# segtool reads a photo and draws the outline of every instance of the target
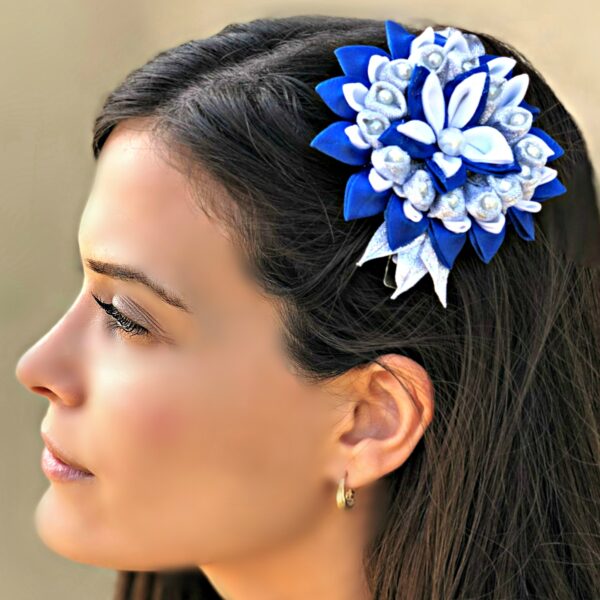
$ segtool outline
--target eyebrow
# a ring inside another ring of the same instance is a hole
[[[191,308],[177,295],[152,279],[142,271],[125,265],[115,263],[111,263],[89,258],[84,261],[90,269],[95,272],[115,279],[127,281],[136,281],[146,286],[165,302],[183,311],[192,314]]]

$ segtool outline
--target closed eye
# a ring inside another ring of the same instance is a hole
[[[150,331],[141,325],[133,321],[124,315],[111,303],[105,303],[92,293],[94,299],[110,318],[105,321],[107,329],[112,332],[117,332],[121,335],[127,337],[141,336],[145,337],[150,335]]]

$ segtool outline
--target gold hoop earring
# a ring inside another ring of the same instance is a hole
[[[343,476],[339,481],[336,497],[336,503],[338,508],[343,509],[349,509],[353,507],[355,503],[355,490],[351,488],[345,489],[345,482],[347,474],[347,470]]]

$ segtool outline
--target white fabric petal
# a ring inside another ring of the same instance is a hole
[[[432,157],[434,162],[440,167],[446,177],[450,177],[458,172],[462,164],[462,159],[457,156],[451,156],[447,155],[442,152],[435,152]]]
[[[423,108],[427,121],[437,136],[443,128],[444,124],[446,107],[445,100],[440,80],[436,73],[432,71],[426,78],[423,86],[421,95]]]
[[[448,103],[448,127],[463,128],[468,122],[474,114],[479,104],[485,84],[487,73],[483,72],[478,72],[468,77],[459,83],[453,91]]]
[[[424,121],[414,119],[396,126],[397,131],[413,139],[426,144],[432,144],[436,142],[436,135],[432,128]]]
[[[529,74],[524,73],[508,80],[503,87],[497,102],[496,108],[498,109],[507,106],[518,106],[523,100],[527,90],[529,82]]]
[[[368,88],[363,83],[357,82],[347,83],[342,85],[343,94],[346,100],[351,107],[358,112],[365,108],[364,103],[365,98],[368,92]]]
[[[558,174],[557,170],[550,167],[544,166],[542,168],[542,172],[541,177],[537,185],[541,185],[549,182],[556,178]]]
[[[383,68],[383,65],[389,63],[390,59],[386,56],[379,55],[374,53],[369,59],[367,71],[368,71],[368,78],[371,84],[377,81],[377,73],[380,68]]]
[[[520,200],[514,204],[514,208],[528,212],[538,212],[541,210],[542,206],[540,202],[529,200]]]
[[[470,54],[469,47],[466,39],[461,31],[455,30],[448,36],[446,41],[443,47],[446,53],[455,50],[461,53]]]
[[[505,164],[514,162],[514,156],[511,148],[502,133],[493,127],[487,126],[477,126],[462,131],[467,143],[461,155],[470,161],[497,164]]]
[[[486,65],[489,70],[491,78],[504,78],[508,73],[516,64],[516,60],[512,58],[500,56],[493,59],[487,62]]]
[[[442,219],[443,225],[449,230],[455,233],[463,233],[470,229],[472,223],[470,218],[466,215],[459,219],[453,219],[455,220],[447,219]]]
[[[501,231],[505,224],[506,220],[505,214],[501,212],[493,221],[482,221],[478,219],[475,219],[480,227],[486,231],[491,232],[489,233],[497,234]]]
[[[422,46],[434,43],[435,37],[435,33],[432,27],[429,26],[419,35],[412,40],[410,48],[410,55]]]
[[[393,184],[393,181],[388,180],[378,173],[376,169],[372,167],[369,172],[368,177],[369,182],[375,191],[378,192],[384,191],[391,188]]]
[[[409,200],[405,199],[403,203],[403,211],[406,217],[410,220],[414,222],[419,222],[423,217],[423,213],[413,206]]]
[[[351,143],[356,147],[360,149],[367,149],[371,147],[371,144],[365,140],[362,134],[358,125],[354,124],[345,128],[344,131],[348,137]]]

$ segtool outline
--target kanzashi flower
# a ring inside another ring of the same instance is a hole
[[[436,292],[444,305],[447,274],[467,238],[482,261],[489,262],[503,241],[507,219],[525,241],[534,239],[533,213],[540,211],[542,201],[566,192],[555,171],[545,164],[562,156],[563,148],[532,123],[541,111],[524,100],[529,81],[527,73],[511,77],[516,59],[488,54],[477,36],[449,27],[435,32],[430,26],[418,35],[411,34],[392,20],[385,22],[388,51],[374,46],[354,45],[339,47],[334,51],[344,74],[320,82],[315,89],[339,119],[314,136],[311,146],[340,161],[360,168],[347,180],[344,196],[344,219],[349,220],[383,214],[384,220],[357,264],[390,254],[396,264],[396,297],[429,272]]]

